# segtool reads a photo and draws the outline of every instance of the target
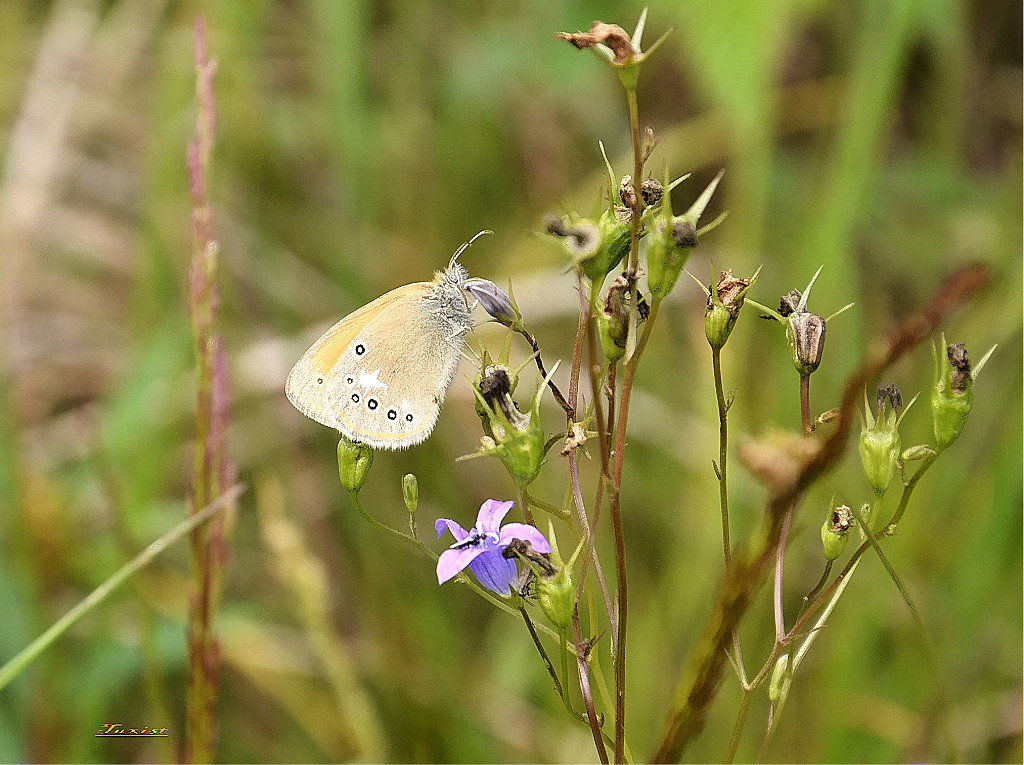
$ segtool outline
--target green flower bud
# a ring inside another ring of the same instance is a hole
[[[338,444],[338,454],[339,476],[344,488],[349,492],[358,492],[365,483],[366,477],[373,460],[373,450],[365,444],[354,442],[342,435]]]
[[[774,703],[778,702],[788,691],[792,677],[792,672],[788,654],[782,654],[777,660],[771,677],[768,691],[769,699]]]
[[[901,448],[901,440],[897,429],[900,419],[898,412],[902,405],[902,397],[898,388],[893,383],[886,386],[879,386],[877,393],[877,418],[871,413],[865,396],[864,424],[859,441],[859,450],[864,470],[869,482],[877,495],[884,494],[891,482],[900,458]]]
[[[947,351],[940,362],[933,345],[933,356],[935,360],[935,382],[931,396],[934,432],[938,450],[942,451],[956,441],[962,431],[973,405],[973,381],[969,356],[963,343],[958,343],[946,346],[944,336],[941,342]]]
[[[414,516],[418,506],[418,481],[415,475],[410,473],[404,476],[402,483],[403,498],[410,516]]]
[[[902,461],[906,462],[909,461],[921,460],[933,456],[938,453],[934,449],[927,445],[922,444],[907,448],[902,454]]]
[[[853,515],[849,506],[841,505],[831,508],[827,517],[821,528],[821,538],[826,559],[832,561],[840,557],[844,551],[849,539],[849,533],[854,523]]]

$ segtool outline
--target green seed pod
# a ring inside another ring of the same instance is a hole
[[[864,471],[875,493],[880,496],[886,492],[891,482],[900,459],[901,443],[898,426],[902,416],[897,414],[902,407],[902,395],[894,383],[887,386],[879,386],[876,397],[877,407],[877,417],[871,413],[865,394],[864,422],[859,442],[859,450]]]
[[[342,435],[338,444],[338,454],[339,476],[344,488],[349,492],[358,492],[365,483],[366,477],[373,460],[373,450],[365,444],[354,442]]]
[[[570,566],[557,564],[558,568],[557,573],[550,578],[539,578],[536,586],[538,601],[541,609],[547,618],[559,629],[566,629],[571,622],[575,603],[575,591]]]
[[[827,517],[821,528],[821,538],[826,559],[832,561],[838,559],[844,551],[849,539],[849,533],[853,526],[854,520],[850,508],[845,505],[831,507]]]
[[[609,316],[603,313],[597,313],[597,322],[601,344],[604,354],[609,362],[614,364],[620,360],[625,354],[625,342],[619,343],[612,334],[612,322]]]
[[[942,451],[956,441],[962,432],[973,405],[973,381],[969,356],[962,342],[946,346],[946,352],[940,363],[933,346],[933,356],[935,356],[935,382],[931,396],[933,419],[933,427],[938,450]]]
[[[597,313],[597,319],[599,334],[604,352],[610,362],[615,363],[624,356],[628,333],[629,323],[629,309],[626,302],[630,291],[630,282],[622,275],[612,281],[605,295],[603,310]]]
[[[744,302],[744,297],[757,275],[756,273],[751,279],[735,278],[730,271],[722,271],[717,285],[708,290],[709,295],[705,315],[705,330],[708,341],[713,349],[720,350],[729,338]]]
[[[777,660],[770,681],[768,693],[770,701],[777,703],[788,691],[792,676],[792,672],[790,667],[789,654],[782,654]]]

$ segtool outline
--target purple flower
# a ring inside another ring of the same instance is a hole
[[[479,511],[476,526],[468,531],[451,519],[438,519],[434,525],[439,539],[447,528],[456,539],[456,543],[440,555],[437,566],[437,574],[439,585],[445,583],[468,566],[482,585],[502,596],[510,595],[512,584],[518,575],[515,560],[503,558],[502,551],[514,538],[529,542],[534,550],[541,553],[551,553],[550,544],[537,528],[528,524],[512,523],[500,526],[502,520],[515,503],[490,499],[484,502]]]

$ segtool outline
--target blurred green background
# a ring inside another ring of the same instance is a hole
[[[185,285],[191,245],[185,151],[193,126],[192,21],[205,13],[217,75],[218,131],[210,193],[221,243],[221,325],[232,364],[232,455],[249,490],[240,502],[219,625],[223,652],[219,758],[226,761],[593,761],[589,731],[567,720],[522,625],[454,584],[438,589],[431,565],[371,529],[355,514],[337,481],[334,434],[297,414],[282,395],[286,371],[321,330],[390,287],[426,278],[478,229],[494,229],[462,258],[474,275],[509,280],[549,362],[570,356],[577,300],[558,249],[536,236],[544,213],[566,206],[589,212],[601,181],[600,139],[621,173],[629,172],[624,96],[600,60],[552,38],[600,19],[633,28],[642,6],[614,2],[273,0],[208,3],[161,0],[5,0],[0,5],[0,394],[0,661],[5,661],[181,516],[190,480],[194,377]],[[1021,3],[1008,1],[654,0],[646,40],[677,28],[642,74],[641,117],[661,138],[650,168],[694,173],[674,194],[682,210],[721,166],[728,170],[708,216],[729,208],[731,217],[699,247],[688,268],[707,281],[708,259],[744,275],[765,264],[752,298],[771,305],[824,264],[810,307],[826,315],[854,299],[858,306],[835,321],[811,395],[815,411],[831,408],[868,342],[919,305],[955,265],[978,259],[992,267],[991,288],[944,327],[978,359],[993,342],[1001,345],[978,383],[975,409],[963,436],[924,480],[888,553],[919,605],[944,665],[936,676],[911,617],[878,561],[869,556],[798,676],[768,759],[786,761],[882,762],[948,759],[936,700],[945,686],[960,747],[968,761],[1021,762],[1021,475]],[[700,291],[684,276],[663,312],[636,389],[624,491],[630,584],[628,740],[640,759],[652,750],[680,669],[705,622],[721,573],[717,486],[709,463],[717,450],[717,422]],[[0,695],[0,761],[172,761],[183,730],[188,546],[177,545],[66,636]],[[368,508],[396,527],[406,523],[399,478],[408,471],[420,476],[420,529],[442,515],[470,524],[483,499],[513,495],[497,461],[452,462],[479,445],[465,364],[431,440],[405,453],[378,454],[363,496]],[[774,424],[799,427],[797,383],[777,324],[742,318],[723,357],[736,445]],[[789,614],[820,573],[818,529],[831,496],[862,503],[869,493],[854,452],[804,500],[786,560]],[[690,761],[723,758],[740,693],[729,675]],[[764,491],[734,463],[734,538],[749,538],[762,511]],[[747,664],[756,667],[774,638],[767,588],[742,629]],[[931,358],[922,346],[889,373],[908,398],[931,383]],[[169,727],[176,739],[94,739],[101,723]],[[754,703],[739,759],[753,759],[768,709],[763,691]],[[565,466],[553,456],[534,492],[559,504],[565,489]],[[904,420],[904,445],[930,440],[930,416],[923,400]],[[485,326],[480,336],[495,349],[502,335]],[[545,413],[551,432],[562,426],[553,405]],[[611,679],[606,640],[597,649]]]

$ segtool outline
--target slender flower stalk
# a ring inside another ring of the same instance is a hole
[[[226,442],[229,413],[226,357],[215,329],[219,299],[216,278],[218,244],[212,232],[213,212],[207,196],[207,174],[214,138],[216,122],[213,82],[215,63],[208,59],[204,21],[200,16],[195,22],[196,116],[195,138],[188,146],[189,185],[193,203],[192,222],[193,250],[189,276],[189,305],[197,363],[196,422],[193,487],[190,508],[192,515],[216,500],[232,481],[234,471],[227,458]],[[213,626],[227,553],[223,515],[209,525],[196,526],[191,535],[193,578],[188,621],[188,683],[186,703],[186,737],[184,757],[187,762],[207,762],[213,759],[216,734],[215,710],[219,664],[219,646]]]
[[[157,555],[221,513],[234,502],[244,489],[244,485],[238,484],[227,489],[214,502],[194,513],[152,543],[107,579],[30,644],[0,668],[0,691],[4,688],[49,647],[79,621],[100,605],[127,580],[150,563]]]

